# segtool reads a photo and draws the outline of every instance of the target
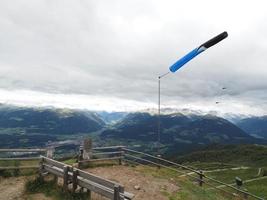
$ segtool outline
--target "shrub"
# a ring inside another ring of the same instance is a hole
[[[55,181],[42,181],[44,180],[38,177],[34,180],[29,180],[26,184],[25,188],[27,193],[43,193],[47,196],[51,196],[55,198],[52,199],[60,200],[62,199],[67,200],[87,200],[88,198],[88,194],[84,193],[73,193],[68,191],[64,191],[61,187],[57,185]]]
[[[5,178],[13,176],[12,175],[12,173],[8,170],[0,170],[0,176],[4,177]]]

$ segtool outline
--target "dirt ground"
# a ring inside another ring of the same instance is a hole
[[[40,194],[27,195],[26,197],[24,194],[24,187],[27,180],[27,178],[22,176],[20,177],[1,178],[0,179],[0,200],[52,200],[51,198],[45,197],[45,195],[40,193]]]
[[[112,166],[108,167],[100,167],[88,169],[86,171],[97,175],[110,180],[117,182],[121,184],[125,187],[125,191],[135,194],[134,200],[144,200],[142,199],[151,200],[169,200],[163,193],[164,192],[171,194],[178,191],[179,187],[170,181],[171,180],[157,178],[152,176],[148,174],[145,174],[139,171],[138,168],[139,167],[135,168],[123,166]],[[101,198],[92,196],[94,200],[103,199]]]
[[[27,180],[23,177],[12,177],[8,178],[0,178],[0,200],[25,200],[22,198],[24,191],[24,185],[26,181]]]
[[[163,193],[168,193],[170,194],[178,191],[179,187],[167,179],[162,179],[154,177],[152,175],[141,173],[138,167],[134,168],[125,166],[116,166],[102,167],[92,168],[85,170],[89,172],[110,180],[114,181],[119,183],[125,187],[125,191],[135,194],[134,200],[144,200],[142,199],[151,200],[169,200]],[[43,194],[24,195],[24,186],[27,180],[27,177],[9,177],[11,178],[0,179],[0,200],[52,200],[52,198],[47,197]],[[104,200],[105,198],[97,194],[92,193],[92,200]]]

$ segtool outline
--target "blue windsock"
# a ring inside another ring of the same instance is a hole
[[[175,72],[188,62],[201,53],[210,47],[218,43],[224,39],[228,36],[228,33],[226,32],[222,32],[222,33],[216,36],[198,47],[190,52],[180,59],[169,68],[171,72]]]

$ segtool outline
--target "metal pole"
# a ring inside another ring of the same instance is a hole
[[[159,109],[161,109],[160,105],[161,101],[160,95],[161,95],[160,91],[161,93],[161,81],[160,83],[161,78],[162,78],[170,73],[171,72],[166,72],[168,73],[163,74],[160,76],[158,76],[158,139],[157,143],[158,153],[159,156],[160,142],[161,124],[160,118],[161,110]]]
[[[160,82],[161,76],[159,76],[158,79],[158,142],[157,140],[158,144],[157,143],[158,146],[158,153],[159,155],[160,141]]]

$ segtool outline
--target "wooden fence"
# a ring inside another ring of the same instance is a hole
[[[259,197],[240,188],[220,181],[210,177],[204,174],[202,170],[196,170],[190,167],[183,165],[155,156],[142,152],[126,148],[125,146],[113,146],[109,147],[99,147],[90,149],[92,159],[80,160],[79,163],[88,162],[92,162],[100,160],[119,160],[120,165],[122,161],[129,162],[137,164],[149,165],[165,168],[171,170],[189,177],[198,182],[201,187],[205,184],[212,188],[223,192],[232,196],[238,196],[244,199],[248,199],[249,197],[260,200],[264,200],[264,198]],[[222,188],[218,187],[217,184],[222,185],[235,192],[231,192]],[[100,156],[102,158],[94,158]]]
[[[44,156],[38,157],[10,158],[0,158],[0,160],[14,160],[41,159],[39,168],[40,170],[40,174],[50,173],[63,178],[63,186],[66,190],[71,183],[74,192],[78,186],[97,193],[110,199],[118,200],[125,199],[132,199],[134,195],[124,191],[124,187],[119,184],[78,169],[83,163],[93,162],[97,161],[118,160],[118,164],[122,164],[122,161],[135,163],[136,164],[147,164],[168,169],[185,175],[192,178],[198,182],[200,187],[205,184],[215,189],[234,196],[238,196],[247,200],[250,197],[260,200],[264,200],[264,199],[239,188],[212,178],[206,175],[200,170],[196,170],[190,167],[183,165],[158,157],[152,155],[127,148],[123,146],[111,146],[109,147],[102,147],[92,148],[88,150],[86,159],[83,158],[83,150],[81,147],[78,159],[78,168],[73,168],[73,167]],[[47,152],[47,149],[0,149],[0,152]],[[234,191],[234,192],[220,188],[215,184],[220,184]],[[51,152],[46,154],[51,156]]]
[[[41,157],[40,166],[40,175],[46,174],[47,172],[59,177],[63,178],[63,188],[67,190],[70,184],[73,192],[79,187],[86,188],[89,192],[89,196],[91,193],[91,191],[95,192],[109,199],[117,200],[132,199],[134,195],[130,193],[124,191],[124,187],[118,183],[110,181],[90,173],[81,170],[65,164],[46,157]]]
[[[46,149],[41,149],[37,148],[39,149],[0,149],[0,153],[13,153],[11,154],[18,153],[25,153],[23,156],[25,157],[18,156],[14,157],[2,157],[1,156],[0,161],[19,161],[40,160],[40,156],[34,156],[36,157],[29,156],[25,156],[25,154],[28,155],[30,154],[28,153],[33,153],[46,154],[46,156],[52,157],[53,153],[53,149],[50,148]],[[0,170],[6,170],[23,169],[34,169],[40,167],[37,165],[21,166],[17,165],[19,166],[0,166]],[[14,156],[13,154],[12,156]]]
[[[98,147],[90,149],[88,153],[89,157],[90,158],[85,158],[83,157],[83,153],[84,149],[82,147],[80,150],[78,158],[78,168],[79,168],[85,163],[89,163],[103,161],[118,161],[118,164],[122,164],[122,160],[124,155],[124,151],[122,149],[126,146],[111,146],[107,147]]]

